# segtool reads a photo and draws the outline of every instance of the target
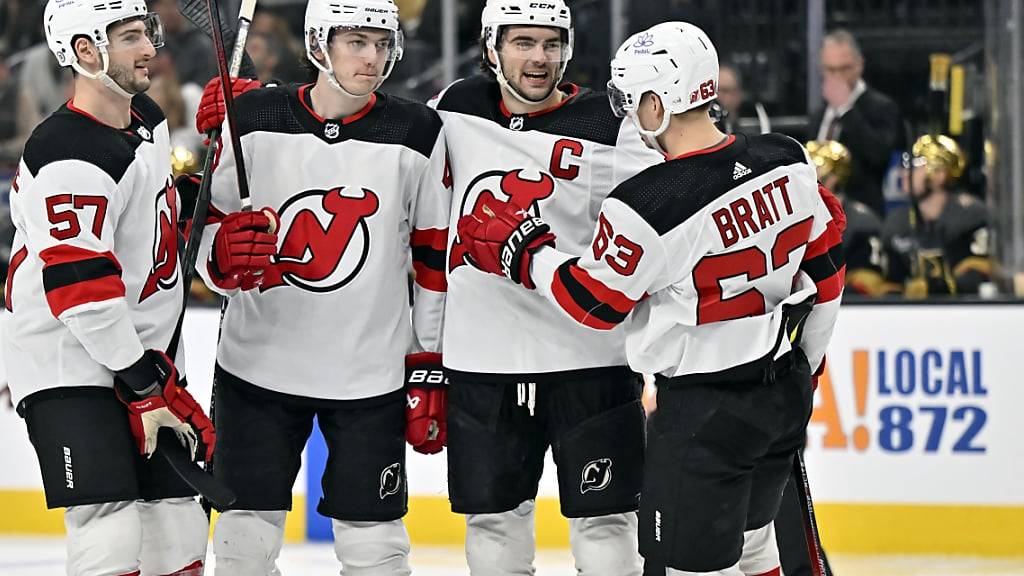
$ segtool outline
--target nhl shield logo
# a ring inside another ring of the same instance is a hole
[[[337,138],[340,134],[340,127],[337,123],[333,122],[327,122],[324,127],[324,133],[325,137],[332,140]]]
[[[145,140],[150,140],[152,135],[150,131],[144,126],[140,126],[136,131],[141,138]]]
[[[524,120],[523,116],[513,116],[509,123],[509,128],[514,131],[521,131],[524,126]]]
[[[582,469],[580,490],[582,494],[592,491],[601,491],[608,487],[612,478],[611,467],[612,469],[612,460],[608,458],[600,458],[587,463]]]
[[[387,496],[399,493],[402,484],[401,463],[396,462],[383,469],[380,476],[379,495],[380,499],[384,500]]]

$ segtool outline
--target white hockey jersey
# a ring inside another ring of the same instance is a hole
[[[836,319],[843,285],[840,232],[820,194],[814,168],[801,145],[788,137],[772,134],[762,136],[730,136],[718,146],[679,157],[645,171],[619,186],[603,204],[592,240],[578,259],[552,247],[539,250],[532,262],[531,273],[539,291],[577,322],[599,330],[610,330],[626,321],[628,365],[638,372],[716,381],[757,373],[791,349],[783,312],[790,306],[816,298],[804,325],[801,346],[814,370],[820,365]]]
[[[11,212],[16,229],[8,275],[5,305],[10,312],[4,329],[3,350],[14,402],[39,391],[68,386],[112,386],[112,370],[123,369],[138,359],[145,349],[168,349],[183,301],[178,258],[176,193],[172,185],[168,128],[162,112],[151,98],[140,94],[132,100],[132,123],[124,130],[108,126],[67,103],[38,126],[26,144],[10,194]],[[178,345],[176,363],[183,375],[183,347]]]
[[[217,353],[218,365],[232,375],[264,389],[311,398],[342,400],[375,397],[404,386],[404,356],[411,351],[439,351],[446,281],[443,268],[450,194],[444,183],[444,138],[438,114],[426,106],[377,92],[363,111],[342,120],[323,119],[313,111],[308,84],[254,90],[237,98],[237,121],[254,208],[272,206],[281,216],[277,252],[258,289],[230,292]],[[234,155],[227,145],[212,184],[212,206],[222,214],[240,210]],[[218,225],[215,220],[205,229],[199,262],[207,262]],[[414,304],[410,323],[409,282],[410,255],[415,275]],[[210,279],[208,265],[198,267],[210,287],[223,293]]]
[[[460,217],[480,209],[486,197],[509,201],[546,220],[558,236],[558,249],[579,253],[588,243],[601,204],[617,183],[664,159],[645,147],[631,121],[617,119],[611,112],[606,96],[571,85],[561,87],[568,97],[555,109],[524,115],[511,115],[502,103],[497,82],[481,75],[456,82],[432,101],[444,121],[453,183],[451,226],[455,226]],[[505,378],[512,376],[556,376],[574,370],[625,365],[622,331],[604,333],[586,329],[551,309],[543,297],[476,269],[456,234],[451,234],[447,267],[449,291],[445,317],[444,362],[447,369]]]

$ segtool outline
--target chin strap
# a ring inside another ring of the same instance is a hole
[[[491,69],[494,73],[500,86],[504,87],[515,99],[524,104],[529,105],[535,105],[547,99],[558,87],[562,80],[567,62],[561,62],[558,76],[552,86],[551,90],[541,98],[535,101],[527,98],[518,92],[509,82],[502,69],[500,53],[499,55],[495,49],[495,55],[498,62],[496,66],[492,65]]]
[[[101,55],[102,65],[102,70],[95,73],[91,73],[87,71],[76,61],[72,66],[78,73],[85,77],[98,81],[116,94],[129,99],[133,98],[134,94],[127,91],[112,78],[107,73],[109,66],[109,58],[105,46],[98,49]]]
[[[666,131],[669,125],[672,115],[668,113],[667,109],[663,109],[663,115],[660,127],[653,131],[646,130],[642,127],[641,123],[636,113],[631,111],[629,115],[633,121],[645,143],[651,148],[655,150],[667,158],[669,156],[658,140],[658,137]]]

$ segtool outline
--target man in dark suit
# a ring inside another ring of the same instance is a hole
[[[848,148],[852,157],[852,173],[846,188],[847,195],[867,205],[878,214],[884,214],[884,201],[882,193],[882,182],[893,151],[903,145],[901,117],[897,105],[891,98],[867,86],[862,78],[864,61],[858,42],[847,30],[837,30],[825,36],[820,53],[822,77],[822,93],[826,106],[814,115],[809,126],[808,140],[837,140]]]

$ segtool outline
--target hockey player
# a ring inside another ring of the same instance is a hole
[[[207,263],[201,272],[211,287],[229,298],[217,355],[215,401],[220,442],[213,469],[238,495],[234,508],[218,517],[213,544],[218,575],[275,575],[292,488],[316,416],[329,450],[318,512],[332,519],[336,555],[346,576],[409,575],[409,540],[402,519],[407,510],[405,434],[420,452],[439,452],[445,442],[443,389],[423,390],[430,382],[441,383],[439,350],[445,288],[443,265],[451,194],[445,187],[444,136],[438,114],[423,104],[406,101],[377,90],[403,53],[397,8],[391,0],[352,0],[339,12],[330,0],[309,0],[304,18],[308,58],[319,74],[313,84],[252,89],[256,82],[236,79],[237,121],[252,199],[280,214],[279,244],[269,266],[257,274],[224,279],[220,243],[228,218],[207,227],[200,253]],[[212,208],[222,212],[239,207],[234,155],[226,149],[212,184]],[[219,125],[224,116],[218,81],[206,88],[198,119],[200,132]],[[410,257],[415,274],[414,304],[410,320],[408,269]],[[411,381],[408,430],[403,386],[408,363]]]
[[[466,515],[466,555],[472,575],[532,574],[534,555],[534,504],[549,445],[557,467],[561,512],[569,518],[570,540],[578,572],[584,575],[639,575],[640,561],[636,551],[636,516],[643,448],[643,415],[639,400],[640,379],[626,367],[621,332],[594,333],[551,310],[539,295],[520,290],[479,272],[462,238],[450,237],[447,267],[449,290],[445,316],[444,362],[449,382],[449,493],[453,511]],[[550,222],[565,250],[582,250],[602,201],[614,185],[662,159],[644,148],[634,127],[609,113],[605,96],[560,80],[574,50],[571,11],[562,0],[531,2],[489,0],[482,13],[482,74],[455,82],[431,102],[444,120],[453,182],[452,225],[463,215],[479,212],[490,199],[506,200]]]
[[[843,235],[843,245],[846,270],[846,287],[855,293],[866,296],[879,296],[888,291],[884,275],[886,257],[881,238],[881,221],[869,207],[845,194],[845,186],[850,176],[851,158],[845,146],[835,141],[810,141],[805,145],[816,168],[819,181],[840,198],[847,220],[847,225]]]
[[[945,135],[925,135],[915,141],[903,175],[904,188],[911,196],[911,204],[894,210],[887,215],[883,228],[883,239],[888,257],[888,279],[900,287],[905,295],[912,298],[922,298],[929,295],[977,294],[980,285],[991,278],[989,217],[985,206],[971,195],[950,191],[964,171],[966,161],[956,141]]]
[[[209,528],[194,493],[160,457],[154,458],[158,428],[169,427],[196,458],[209,458],[216,442],[212,425],[184,387],[182,346],[172,341],[183,300],[178,259],[176,190],[172,187],[168,125],[161,110],[144,92],[149,88],[149,63],[162,43],[161,23],[142,0],[97,5],[84,0],[49,0],[43,22],[47,43],[60,65],[75,70],[73,98],[39,125],[27,142],[11,191],[11,212],[16,229],[7,284],[3,351],[14,400],[38,456],[48,508],[63,507],[67,537],[67,574],[84,576],[133,575],[201,575]],[[244,241],[232,249],[248,250]]]
[[[640,509],[640,551],[650,565],[666,566],[664,574],[778,575],[779,563],[772,525],[796,448],[802,444],[811,406],[811,373],[820,365],[837,315],[842,288],[841,274],[828,254],[840,244],[839,231],[818,188],[814,168],[800,144],[781,135],[725,136],[706,113],[717,85],[718,59],[705,32],[687,23],[668,22],[631,37],[619,49],[612,63],[612,101],[617,113],[632,116],[649,146],[665,152],[668,159],[619,185],[603,203],[591,242],[575,257],[543,218],[495,198],[459,221],[458,235],[479,267],[536,290],[574,321],[602,331],[627,323],[626,355],[633,370],[658,375],[658,407],[648,424],[648,444]]]

